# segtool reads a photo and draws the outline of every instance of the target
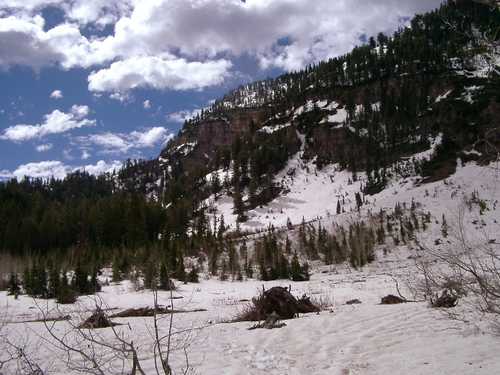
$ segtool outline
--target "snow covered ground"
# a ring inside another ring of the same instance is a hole
[[[380,298],[389,293],[395,293],[395,285],[390,275],[407,274],[411,264],[404,253],[393,252],[360,272],[342,266],[336,267],[323,266],[316,268],[311,281],[302,283],[285,281],[263,282],[252,280],[241,282],[203,280],[198,284],[181,285],[175,296],[184,298],[174,300],[174,307],[188,309],[204,308],[208,311],[173,315],[175,330],[193,329],[189,335],[174,336],[176,344],[181,336],[188,344],[189,361],[195,373],[200,374],[366,374],[492,374],[500,372],[500,360],[496,349],[500,343],[499,338],[475,329],[471,325],[449,320],[442,312],[428,307],[426,303],[410,303],[398,305],[379,305]],[[275,285],[291,286],[293,294],[300,296],[305,293],[332,306],[318,314],[309,314],[286,322],[287,326],[272,330],[247,330],[253,323],[225,323],[244,309],[247,300],[259,293],[263,285],[268,288]],[[48,337],[42,323],[19,323],[23,321],[39,318],[38,308],[52,309],[53,301],[36,301],[41,305],[37,308],[30,298],[22,296],[17,300],[0,293],[0,301],[7,325],[4,329],[11,338],[27,344],[26,350],[51,374],[68,374],[64,364],[65,355],[47,343]],[[139,355],[147,374],[154,373],[152,349],[152,318],[122,318],[113,321],[125,324],[116,328],[139,346]],[[152,306],[152,294],[147,291],[134,292],[129,281],[106,287],[100,296],[113,313],[125,308]],[[90,310],[93,302],[85,298],[75,306],[63,307],[64,313],[70,312],[75,323],[91,313],[79,311]],[[185,361],[182,352],[174,351],[173,362],[178,374]],[[60,336],[70,329],[68,322],[57,322],[56,331]],[[111,328],[93,331],[106,338],[112,338]],[[159,304],[169,304],[168,293],[161,292]],[[346,301],[355,298],[361,299],[362,305],[345,305]],[[169,321],[165,318],[160,321],[161,332],[166,332]],[[15,368],[9,367],[4,374],[15,373]]]

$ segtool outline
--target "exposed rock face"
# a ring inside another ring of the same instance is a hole
[[[347,143],[348,131],[340,125],[336,124],[321,124],[312,129],[311,136],[307,139],[306,148],[304,156],[307,159],[311,159],[317,156],[317,162],[318,166],[324,165],[337,162],[343,162],[348,157],[350,150],[346,148]],[[363,152],[365,151],[360,149],[359,152]]]
[[[209,167],[216,157],[217,152],[224,148],[230,148],[233,142],[242,135],[251,131],[253,127],[257,128],[266,118],[267,109],[240,109],[229,111],[225,117],[208,118],[191,127],[184,129],[175,140],[168,145],[162,152],[160,158],[167,159],[172,163],[181,163],[183,170],[190,170],[200,168]],[[188,145],[189,148],[184,148],[183,145]]]

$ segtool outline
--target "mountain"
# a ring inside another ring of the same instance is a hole
[[[498,144],[498,134],[495,127],[500,115],[499,94],[499,10],[478,3],[469,1],[450,1],[431,13],[414,17],[409,27],[400,29],[391,38],[381,34],[347,54],[273,79],[251,83],[229,93],[193,119],[186,122],[176,138],[171,141],[155,162],[154,175],[160,183],[148,185],[166,205],[183,204],[189,206],[189,215],[207,207],[207,199],[232,197],[232,211],[242,225],[254,216],[251,211],[287,194],[290,188],[283,180],[283,170],[288,177],[297,172],[296,163],[323,171],[334,165],[336,169],[349,171],[354,182],[360,172],[366,176],[360,191],[369,195],[382,191],[389,181],[400,175],[421,175],[426,182],[443,179],[455,172],[457,156],[465,161],[476,160],[484,165],[497,157],[489,147]],[[436,148],[430,159],[409,161],[412,155],[428,150],[432,147]],[[215,207],[220,214],[232,215],[231,210]]]

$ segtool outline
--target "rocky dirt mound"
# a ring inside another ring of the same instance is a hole
[[[281,287],[274,287],[265,291],[259,296],[252,299],[252,304],[236,321],[260,321],[265,320],[274,313],[279,319],[292,319],[300,313],[305,313],[318,312],[321,310],[309,300],[311,299],[304,294],[299,300],[293,296],[288,289]]]
[[[404,303],[408,302],[404,299],[400,297],[393,295],[387,295],[381,299],[381,304],[387,305],[388,304],[396,304]]]

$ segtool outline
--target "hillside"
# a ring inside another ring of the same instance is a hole
[[[174,205],[186,199],[193,212],[204,210],[209,203],[232,224],[237,220],[228,218],[235,214],[242,227],[257,228],[253,219],[270,204],[286,216],[288,212],[280,203],[290,198],[308,202],[328,200],[329,210],[336,205],[334,197],[347,181],[364,177],[358,188],[365,196],[380,192],[395,178],[421,175],[425,181],[436,181],[447,177],[455,172],[457,156],[466,161],[475,160],[486,165],[497,156],[489,147],[497,145],[498,139],[495,127],[500,115],[499,98],[498,11],[473,2],[450,2],[434,12],[413,19],[409,28],[400,30],[390,38],[382,34],[348,54],[275,79],[246,85],[228,94],[194,119],[187,121],[177,137],[162,151],[156,176],[161,179],[161,195],[165,204]],[[297,195],[296,190],[302,189],[299,180],[308,181],[311,172],[316,183],[325,184],[330,193],[322,197],[305,193]],[[410,162],[412,155],[430,150],[432,145],[435,150],[426,158]],[[340,171],[339,186],[328,184],[328,180],[333,181],[333,171]],[[324,215],[327,210],[320,210],[303,216]]]

